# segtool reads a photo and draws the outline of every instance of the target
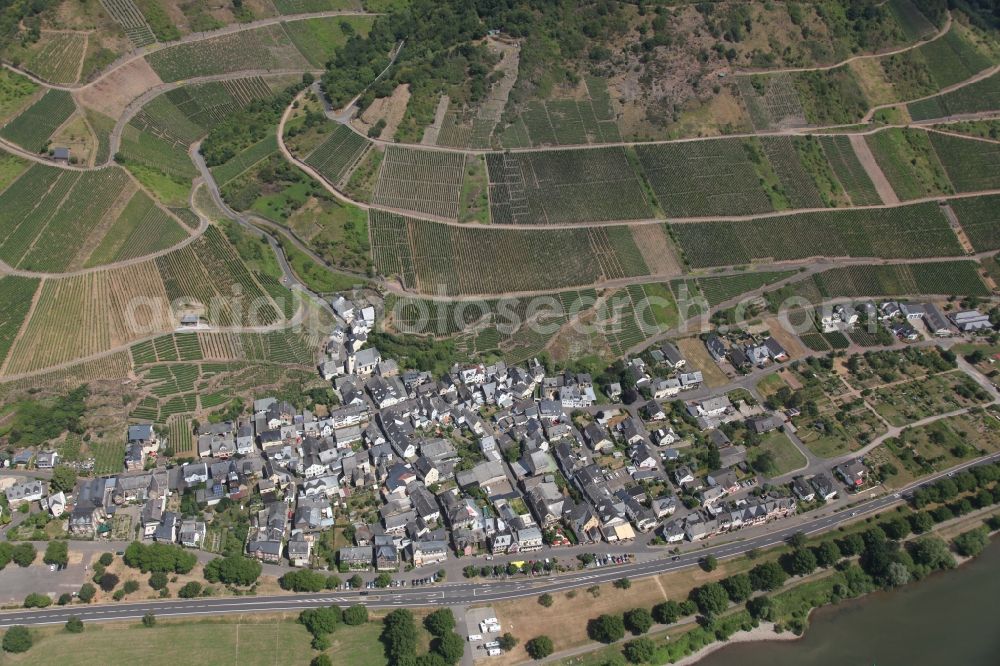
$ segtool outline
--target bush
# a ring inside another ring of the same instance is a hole
[[[44,608],[49,606],[52,602],[51,598],[44,594],[32,593],[27,595],[23,603],[25,608]]]
[[[979,555],[989,543],[989,533],[985,527],[981,527],[963,533],[959,535],[952,541],[957,553],[964,557],[973,557]]]
[[[634,635],[640,635],[646,633],[651,627],[653,623],[653,618],[649,610],[645,608],[635,608],[624,613],[623,620],[625,627]]]
[[[321,654],[311,660],[310,666],[333,666],[333,662],[329,656],[325,654]]]
[[[37,555],[37,551],[33,545],[29,543],[22,543],[13,547],[11,554],[11,558],[18,566],[25,567],[30,566],[34,561]]]
[[[29,631],[26,627],[19,625],[14,625],[8,629],[3,638],[2,643],[2,649],[7,652],[14,653],[21,653],[25,652],[31,648],[33,644],[33,640]]]
[[[718,566],[718,562],[717,558],[713,555],[708,555],[700,560],[700,565],[703,570],[707,572],[711,572],[715,570]]]
[[[73,599],[71,594],[67,593],[62,593],[56,603],[61,606],[67,605],[71,603]]]
[[[550,594],[546,593],[539,596],[538,601],[539,604],[547,608],[552,606],[554,602],[553,598]]]
[[[147,612],[142,618],[142,625],[147,628],[155,627],[156,623],[156,619],[155,614],[151,612]]]
[[[179,590],[178,595],[181,598],[194,598],[200,595],[202,590],[202,585],[196,581],[191,581],[187,583]]]
[[[341,612],[339,608],[335,606],[330,606],[304,610],[300,614],[298,620],[314,637],[322,636],[333,632],[341,620]]]
[[[65,625],[66,631],[73,633],[80,633],[84,631],[84,625],[82,621],[76,616],[71,616],[67,621]]]
[[[140,586],[138,581],[133,580],[129,580],[124,583],[123,590],[126,594],[130,594],[138,591]]]
[[[47,544],[43,560],[47,564],[54,564],[58,566],[66,566],[68,563],[68,543],[65,541],[51,541]]]
[[[148,582],[151,588],[157,590],[161,590],[165,589],[169,581],[165,572],[155,572],[150,577]]]
[[[629,662],[637,664],[651,662],[655,653],[655,643],[648,638],[643,637],[629,641],[624,645],[623,652],[624,656]]]
[[[90,583],[86,583],[81,586],[78,596],[81,601],[88,603],[93,600],[96,594],[96,587]]]
[[[536,660],[542,659],[552,654],[554,650],[552,640],[547,636],[542,635],[529,640],[525,645],[525,649],[529,656]]]
[[[518,639],[508,632],[506,632],[498,638],[499,647],[506,652],[513,650],[517,646]]]
[[[100,556],[99,561],[100,564],[105,567],[110,566],[112,563],[114,558],[113,554],[109,552],[105,552]]]
[[[364,624],[368,621],[369,617],[367,608],[363,605],[357,604],[343,610],[343,619],[344,623],[350,626],[356,626]]]
[[[112,596],[114,601],[120,601],[124,599],[125,595],[125,591],[122,589],[117,589]]]
[[[630,589],[631,585],[631,581],[626,577],[622,577],[624,578],[619,579],[614,582],[614,587],[624,590]]]
[[[99,585],[104,592],[111,592],[117,586],[120,581],[119,577],[117,575],[110,573],[104,573],[99,580]]]

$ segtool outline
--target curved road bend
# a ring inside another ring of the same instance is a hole
[[[517,579],[492,582],[459,582],[419,588],[393,588],[371,591],[332,591],[323,593],[260,597],[199,598],[186,600],[144,601],[123,604],[77,605],[37,610],[16,610],[0,613],[0,626],[62,624],[73,615],[86,622],[137,620],[149,611],[161,618],[235,613],[288,612],[326,605],[359,603],[375,608],[459,605],[487,603],[562,591],[581,586],[610,582],[619,578],[657,575],[696,566],[701,558],[711,553],[720,559],[736,557],[753,548],[762,549],[781,544],[797,531],[809,534],[830,530],[861,515],[884,510],[901,501],[901,494],[953,473],[982,463],[1000,461],[1000,453],[971,461],[913,484],[893,494],[866,501],[832,515],[822,515],[804,523],[784,526],[774,523],[778,529],[756,537],[700,548],[696,547],[672,559],[665,547],[661,558],[606,568],[592,568],[568,574],[532,579]],[[628,552],[627,544],[620,552]]]

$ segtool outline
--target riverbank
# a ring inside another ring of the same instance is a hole
[[[801,638],[789,632],[776,633],[774,627],[774,623],[761,623],[759,626],[749,631],[739,631],[725,641],[716,642],[706,646],[699,651],[674,663],[674,666],[690,666],[706,659],[709,655],[736,644],[747,643],[766,643],[782,641],[794,641]]]

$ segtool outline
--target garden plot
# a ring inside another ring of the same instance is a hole
[[[0,129],[0,136],[32,152],[39,153],[44,150],[50,137],[76,110],[75,102],[69,92],[62,90],[49,89],[43,96]]]
[[[494,153],[487,155],[490,184],[491,211],[495,223],[536,224],[643,219],[654,217],[653,207],[647,199],[641,184],[622,147],[566,151],[547,151],[524,153]]]
[[[640,145],[635,148],[642,168],[661,206],[669,216],[690,217],[713,215],[743,215],[773,211],[773,206],[751,157],[752,147],[743,139],[715,139],[655,145]]]
[[[272,24],[249,30],[235,32],[203,40],[173,45],[151,53],[146,58],[154,71],[165,81],[175,81],[196,77],[223,74],[245,70],[250,62],[255,69],[266,70],[308,70],[311,65],[299,51],[281,25]]]
[[[338,185],[361,158],[370,143],[347,126],[337,123],[333,130],[325,140],[314,148],[304,161],[315,169],[334,186]]]
[[[373,199],[374,204],[403,210],[419,212],[438,217],[457,220],[464,172],[465,154],[439,151],[426,151],[390,145],[386,150],[380,173],[375,188]]]
[[[739,265],[767,259],[779,261],[801,259],[817,255],[835,257],[839,256],[893,258],[918,258],[962,255],[963,251],[943,214],[935,202],[881,209],[835,210],[760,218],[744,221],[722,221],[699,223],[679,223],[672,225],[673,231],[691,266],[702,267]]]
[[[991,398],[971,377],[960,371],[952,371],[909,382],[876,389],[872,392],[870,400],[874,409],[893,426],[902,426],[927,417],[942,414],[988,402]]]

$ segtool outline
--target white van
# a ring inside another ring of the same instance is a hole
[[[482,641],[484,637],[480,634],[471,634],[467,637],[469,642]]]

